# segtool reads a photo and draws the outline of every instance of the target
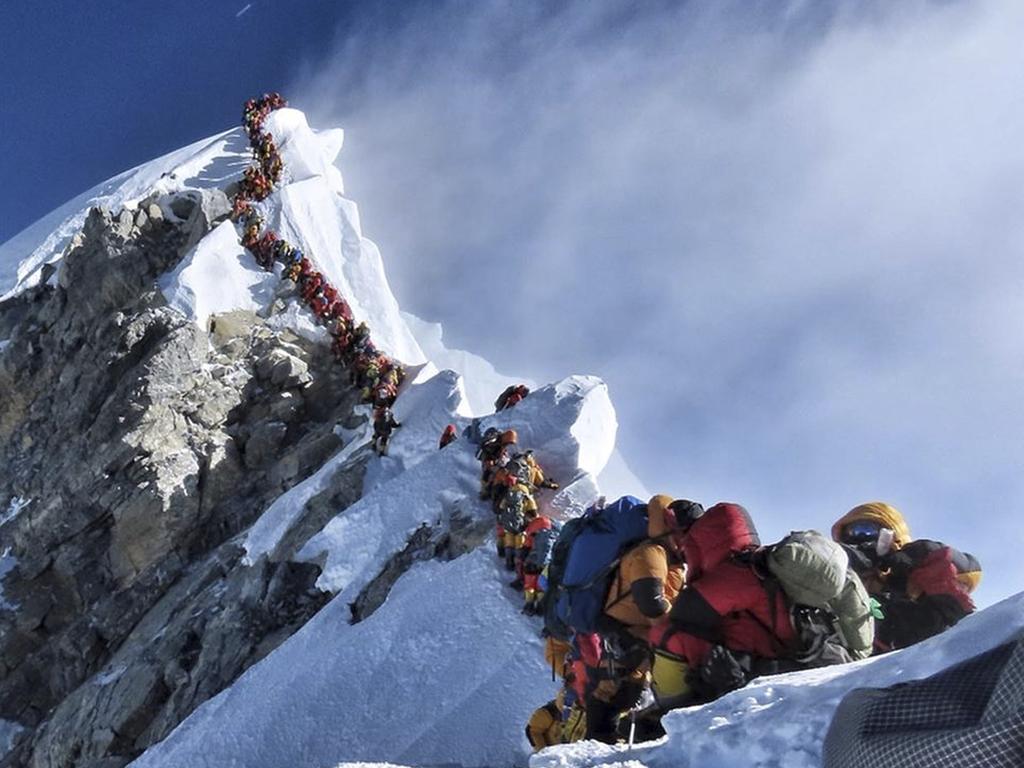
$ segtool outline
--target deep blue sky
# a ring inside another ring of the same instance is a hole
[[[284,4],[256,0],[247,12],[236,18],[247,0],[196,2],[67,2],[55,0],[4,3],[0,33],[3,78],[0,105],[0,179],[17,181],[0,189],[0,243],[63,202],[115,173],[238,123],[243,100],[268,90],[281,89],[297,74],[302,62],[324,56],[358,4],[331,0],[294,0]]]

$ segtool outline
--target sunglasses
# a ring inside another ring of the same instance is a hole
[[[862,520],[853,522],[844,527],[842,534],[842,539],[844,543],[851,544],[857,544],[867,542],[876,541],[879,537],[881,531],[884,526],[876,521]]]

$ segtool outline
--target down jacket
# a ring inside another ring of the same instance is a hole
[[[732,651],[749,653],[757,657],[772,659],[781,658],[795,644],[795,633],[789,617],[789,606],[784,595],[778,593],[772,598],[751,565],[734,557],[759,546],[759,537],[745,509],[738,504],[720,503],[712,507],[690,527],[682,542],[687,568],[687,586],[679,594],[669,614],[669,621],[654,627],[649,636],[651,643],[682,659],[691,669],[700,666],[707,658],[713,646],[721,645]]]
[[[622,558],[610,588],[605,604],[605,614],[625,626],[637,638],[646,638],[648,629],[667,614],[683,583],[683,569],[665,519],[665,510],[672,500],[669,496],[659,495],[652,498],[648,504],[648,539],[627,552]]]
[[[905,520],[896,508],[882,502],[872,502],[857,506],[837,521],[832,529],[833,539],[842,543],[843,530],[849,523],[865,520],[877,522],[894,532],[892,550],[881,556],[874,551],[871,544],[856,546],[844,544],[852,566],[861,578],[869,592],[881,605],[884,618],[876,622],[876,647],[882,651],[906,647],[943,631],[976,609],[971,594],[981,580],[981,566],[975,557],[940,542],[926,539],[912,540]]]

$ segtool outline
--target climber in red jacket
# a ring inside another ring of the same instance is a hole
[[[748,556],[761,545],[757,532],[746,510],[738,504],[718,503],[690,526],[681,543],[687,566],[686,585],[675,600],[667,621],[652,628],[648,638],[655,649],[654,688],[663,710],[710,699],[746,682],[738,676],[730,677],[728,652],[748,655],[756,659],[777,659],[785,656],[795,641],[795,633],[789,617],[789,603],[780,590],[770,593]]]

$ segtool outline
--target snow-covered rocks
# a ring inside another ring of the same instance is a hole
[[[274,298],[276,287],[280,280],[279,276],[260,270],[252,255],[240,245],[236,228],[230,221],[224,221],[199,242],[174,269],[161,277],[159,284],[170,306],[192,319],[202,328],[207,328],[211,316],[236,310],[260,311],[265,309]]]

